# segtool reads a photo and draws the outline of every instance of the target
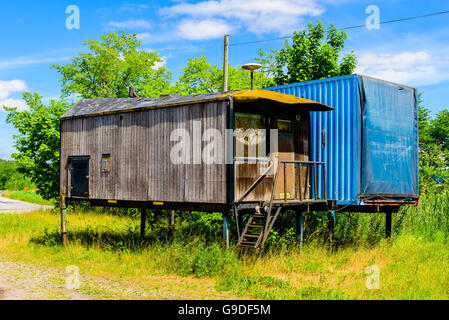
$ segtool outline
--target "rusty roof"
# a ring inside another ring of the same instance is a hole
[[[335,109],[314,101],[272,91],[262,90],[244,90],[222,93],[214,93],[195,95],[180,95],[174,94],[166,95],[156,98],[112,98],[90,99],[84,99],[75,105],[66,113],[60,119],[65,119],[85,117],[146,110],[187,105],[207,102],[227,100],[231,98],[240,103],[263,101],[271,101],[280,104],[292,106],[301,106],[304,110],[311,111],[329,111]]]

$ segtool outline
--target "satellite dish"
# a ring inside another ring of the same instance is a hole
[[[260,64],[254,63],[249,63],[242,66],[242,68],[246,70],[253,71],[260,69],[262,66]]]
[[[254,63],[249,63],[242,66],[243,69],[251,71],[251,90],[255,89],[254,88],[254,71],[260,69],[262,66],[260,64]]]

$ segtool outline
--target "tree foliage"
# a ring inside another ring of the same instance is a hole
[[[147,96],[155,96],[162,92],[169,90],[172,75],[165,67],[160,65],[164,61],[157,53],[139,49],[141,42],[137,39],[135,34],[111,32],[101,38],[101,41],[95,40],[84,41],[84,45],[88,46],[90,52],[80,54],[72,59],[71,63],[64,65],[57,65],[51,66],[61,74],[62,92],[65,96],[75,95],[85,98],[121,98],[129,96],[129,87],[133,86],[138,95],[142,92]]]
[[[4,190],[17,191],[25,189],[23,188],[34,189],[35,187],[31,180],[29,177],[20,172],[20,167],[16,161],[8,161],[0,159],[0,190]]]
[[[435,118],[432,118],[430,114],[430,110],[424,107],[423,104],[422,96],[420,93],[419,98],[419,156],[420,178],[420,187],[425,190],[427,186],[435,184],[435,181],[444,181],[449,182],[448,162],[449,160],[449,110],[444,110],[438,113]]]
[[[283,85],[293,83],[345,75],[352,74],[357,64],[357,60],[354,52],[349,53],[340,58],[341,51],[344,47],[347,34],[343,31],[339,32],[333,24],[326,28],[319,20],[317,24],[309,23],[308,30],[303,30],[298,32],[294,32],[292,42],[286,41],[283,48],[280,51],[272,50],[269,54],[259,50],[259,56],[257,60],[264,66],[263,71],[273,78],[274,82],[278,85]]]
[[[60,117],[69,109],[69,104],[65,101],[51,101],[47,106],[42,102],[42,98],[36,93],[24,93],[23,98],[29,107],[29,111],[18,112],[16,108],[5,108],[9,113],[7,117],[7,123],[11,124],[18,130],[19,134],[14,136],[15,146],[18,152],[11,155],[17,162],[20,171],[28,175],[39,190],[38,193],[44,198],[48,200],[58,197],[59,185],[60,128]]]
[[[175,87],[175,92],[182,94],[198,94],[215,92],[219,92],[223,91],[223,68],[215,65],[211,65],[203,55],[202,57],[192,58],[188,60],[186,68],[180,70],[184,72],[180,77]],[[251,89],[251,75],[249,71],[239,68],[235,68],[229,65],[229,70],[228,89],[231,91],[236,90]],[[255,72],[254,77],[254,85],[255,89],[269,86],[271,79],[261,72]]]

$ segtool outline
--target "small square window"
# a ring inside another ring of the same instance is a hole
[[[102,156],[101,167],[101,171],[104,173],[109,173],[110,171],[111,158],[110,154],[103,154]]]

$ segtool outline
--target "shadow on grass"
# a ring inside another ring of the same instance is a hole
[[[111,231],[96,231],[85,229],[87,230],[79,230],[68,233],[68,242],[79,244],[88,249],[92,247],[100,248],[104,250],[113,252],[118,251],[135,252],[139,252],[143,249],[153,244],[168,244],[172,242],[169,236],[163,237],[164,236],[154,237],[155,236],[145,237],[142,241],[139,232],[131,230],[121,232]],[[61,235],[59,231],[45,231],[44,233],[31,239],[29,242],[49,247],[53,247],[62,246]]]

